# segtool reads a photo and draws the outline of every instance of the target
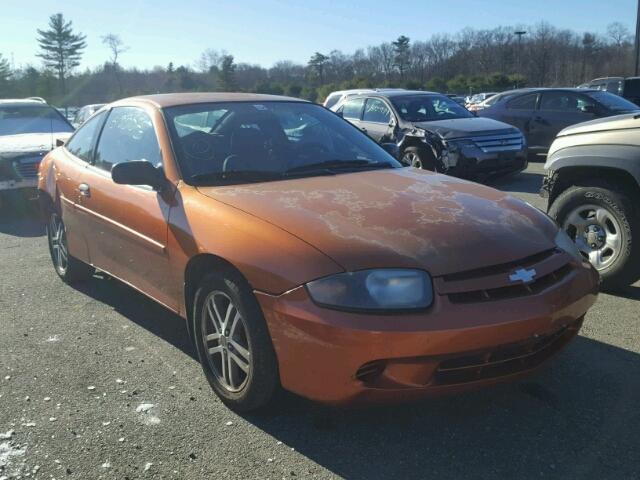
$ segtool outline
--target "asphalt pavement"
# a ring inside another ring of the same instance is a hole
[[[288,394],[270,415],[236,415],[219,402],[205,381],[182,320],[119,282],[98,276],[82,286],[70,287],[59,280],[52,269],[43,230],[32,213],[2,212],[0,219],[0,478],[79,479],[217,479],[226,478],[249,479],[340,478],[370,480],[383,479],[526,479],[533,478],[584,479],[640,479],[640,283],[614,295],[603,294],[588,314],[581,335],[547,366],[524,381],[458,396],[404,405],[353,409],[330,409]],[[534,163],[523,173],[494,185],[544,209],[544,202],[537,194],[542,177],[542,164]]]

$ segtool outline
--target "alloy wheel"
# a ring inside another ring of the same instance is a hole
[[[408,152],[404,154],[402,161],[407,165],[409,165],[415,168],[423,169],[422,161],[416,153],[412,152]]]
[[[618,221],[608,209],[601,206],[588,204],[576,207],[568,214],[562,227],[574,241],[579,249],[590,261],[596,269],[603,270],[615,262],[621,251],[622,245],[621,229]]]
[[[202,328],[202,337],[209,366],[221,386],[232,392],[238,392],[247,384],[252,368],[252,357],[247,336],[247,329],[241,314],[229,296],[221,291],[212,291],[204,301]]]
[[[53,213],[50,218],[48,229],[48,234],[52,259],[55,267],[63,276],[68,267],[68,251],[65,228],[62,220],[58,214]]]

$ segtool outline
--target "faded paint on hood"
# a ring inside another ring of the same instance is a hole
[[[512,133],[516,133],[519,131],[510,125],[490,118],[473,117],[471,118],[465,118],[445,120],[420,122],[413,123],[415,126],[436,133],[445,139],[450,139],[474,136]]]
[[[319,249],[349,271],[368,268],[389,267],[409,267],[426,269],[434,276],[517,260],[553,247],[556,228],[552,221],[537,209],[500,191],[451,177],[409,168],[400,168],[254,184],[218,187],[199,187],[201,193],[268,221]]]
[[[6,157],[22,155],[28,153],[36,153],[47,152],[55,148],[55,143],[57,139],[67,140],[72,134],[68,132],[52,133],[35,133],[0,136],[0,156]]]

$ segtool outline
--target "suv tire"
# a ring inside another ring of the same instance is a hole
[[[411,166],[415,168],[437,171],[435,159],[433,153],[422,147],[407,147],[403,152],[401,162],[407,166]]]
[[[621,192],[614,191],[608,184],[594,181],[588,185],[573,186],[561,193],[550,206],[549,214],[575,240],[581,232],[566,230],[571,221],[569,217],[582,210],[586,212],[592,208],[600,212],[604,221],[590,217],[588,228],[593,228],[604,233],[606,239],[613,229],[616,234],[616,247],[614,253],[615,257],[608,262],[603,262],[598,270],[601,276],[603,289],[615,289],[634,283],[640,276],[640,219],[637,213],[633,208],[628,196]],[[616,226],[619,231],[615,232]]]

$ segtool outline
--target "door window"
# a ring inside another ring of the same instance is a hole
[[[534,110],[536,105],[537,98],[537,94],[530,94],[517,97],[508,102],[507,108],[513,110]]]
[[[540,106],[540,111],[553,111],[576,112],[582,112],[586,106],[594,106],[594,103],[583,97],[570,92],[551,92],[547,93],[543,93]]]
[[[355,98],[353,99],[347,100],[343,108],[342,113],[344,118],[359,120],[362,109],[364,102],[364,98]]]
[[[363,115],[362,120],[366,122],[371,122],[378,123],[389,124],[391,118],[391,114],[388,107],[382,100],[373,98],[368,98],[366,102]]]
[[[95,166],[109,172],[113,166],[122,162],[137,160],[147,160],[157,167],[162,165],[162,159],[159,146],[151,118],[141,109],[134,107],[117,107],[112,110],[106,121],[96,149]]]
[[[87,162],[91,161],[95,139],[104,119],[106,112],[100,113],[79,128],[65,146],[68,151],[78,158]]]

